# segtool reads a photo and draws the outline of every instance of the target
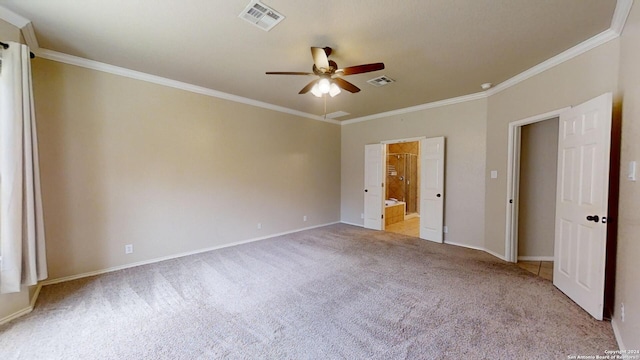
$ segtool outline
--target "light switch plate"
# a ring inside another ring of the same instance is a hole
[[[627,177],[629,181],[636,181],[637,177],[637,162],[635,161],[630,161],[628,165],[628,172]]]
[[[492,170],[491,173],[491,178],[493,179],[497,179],[498,175],[498,171],[496,170]]]

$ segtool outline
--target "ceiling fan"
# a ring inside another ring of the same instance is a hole
[[[353,66],[340,69],[335,61],[328,59],[333,50],[329,47],[311,47],[311,51],[314,62],[312,69],[313,73],[303,72],[266,72],[267,75],[307,75],[318,76],[318,78],[312,81],[303,88],[298,94],[304,94],[309,92],[318,97],[328,94],[333,97],[341,92],[340,88],[355,94],[361,90],[351,83],[341,78],[341,76],[351,75],[375,71],[384,69],[384,63],[376,63]]]

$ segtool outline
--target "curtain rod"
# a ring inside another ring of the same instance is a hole
[[[10,45],[3,42],[0,42],[0,46],[4,47],[3,48],[3,49],[7,49],[9,46]],[[30,57],[31,59],[35,58],[35,56],[33,52],[30,52]]]

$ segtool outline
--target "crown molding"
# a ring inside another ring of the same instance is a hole
[[[557,55],[505,81],[486,91],[487,95],[491,96],[518,84],[530,78],[578,56],[584,53],[619,37],[619,34],[612,30],[608,29]]]
[[[20,29],[21,29],[31,22],[27,19],[10,10],[5,7],[0,5],[0,19],[1,19],[7,22]]]
[[[37,39],[33,26],[31,22],[28,22],[22,29],[21,27],[21,31],[26,43],[29,47],[31,50],[35,50],[39,49],[39,45]]]
[[[611,24],[610,29],[620,35],[622,32],[627,19],[630,12],[633,4],[633,0],[617,0],[616,8],[613,15]]]
[[[470,101],[486,98],[487,94],[483,92],[476,93],[434,102],[427,103],[415,106],[395,110],[347,120],[341,122],[341,125],[347,125],[360,122],[368,121],[391,116],[415,112],[423,110],[446,106],[460,103]]]
[[[21,29],[28,46],[40,57],[51,60],[148,82],[209,96],[245,104],[333,124],[345,125],[450,105],[489,97],[518,84],[530,78],[597,47],[619,37],[624,27],[627,18],[633,4],[633,0],[617,0],[616,6],[610,28],[555,56],[501,83],[486,91],[419,105],[366,116],[343,121],[334,120],[288,108],[267,103],[203,87],[103,63],[46,49],[40,49],[37,40],[33,27],[29,20],[0,5],[0,18]]]
[[[174,88],[213,97],[271,110],[333,124],[340,124],[339,120],[325,119],[321,116],[307,113],[239,96],[230,94],[204,87],[195,85],[141,72],[96,61],[70,55],[51,50],[39,48],[36,52],[36,56],[46,59],[112,74]]]

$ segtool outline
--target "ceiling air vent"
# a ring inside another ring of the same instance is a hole
[[[239,16],[241,18],[266,31],[270,30],[286,17],[258,1],[252,1]]]
[[[396,81],[392,79],[383,75],[384,76],[377,77],[373,79],[368,80],[367,83],[377,87],[383,86],[394,82]]]
[[[351,114],[343,111],[337,111],[332,113],[326,114],[326,118],[333,119],[340,117],[346,116]]]

